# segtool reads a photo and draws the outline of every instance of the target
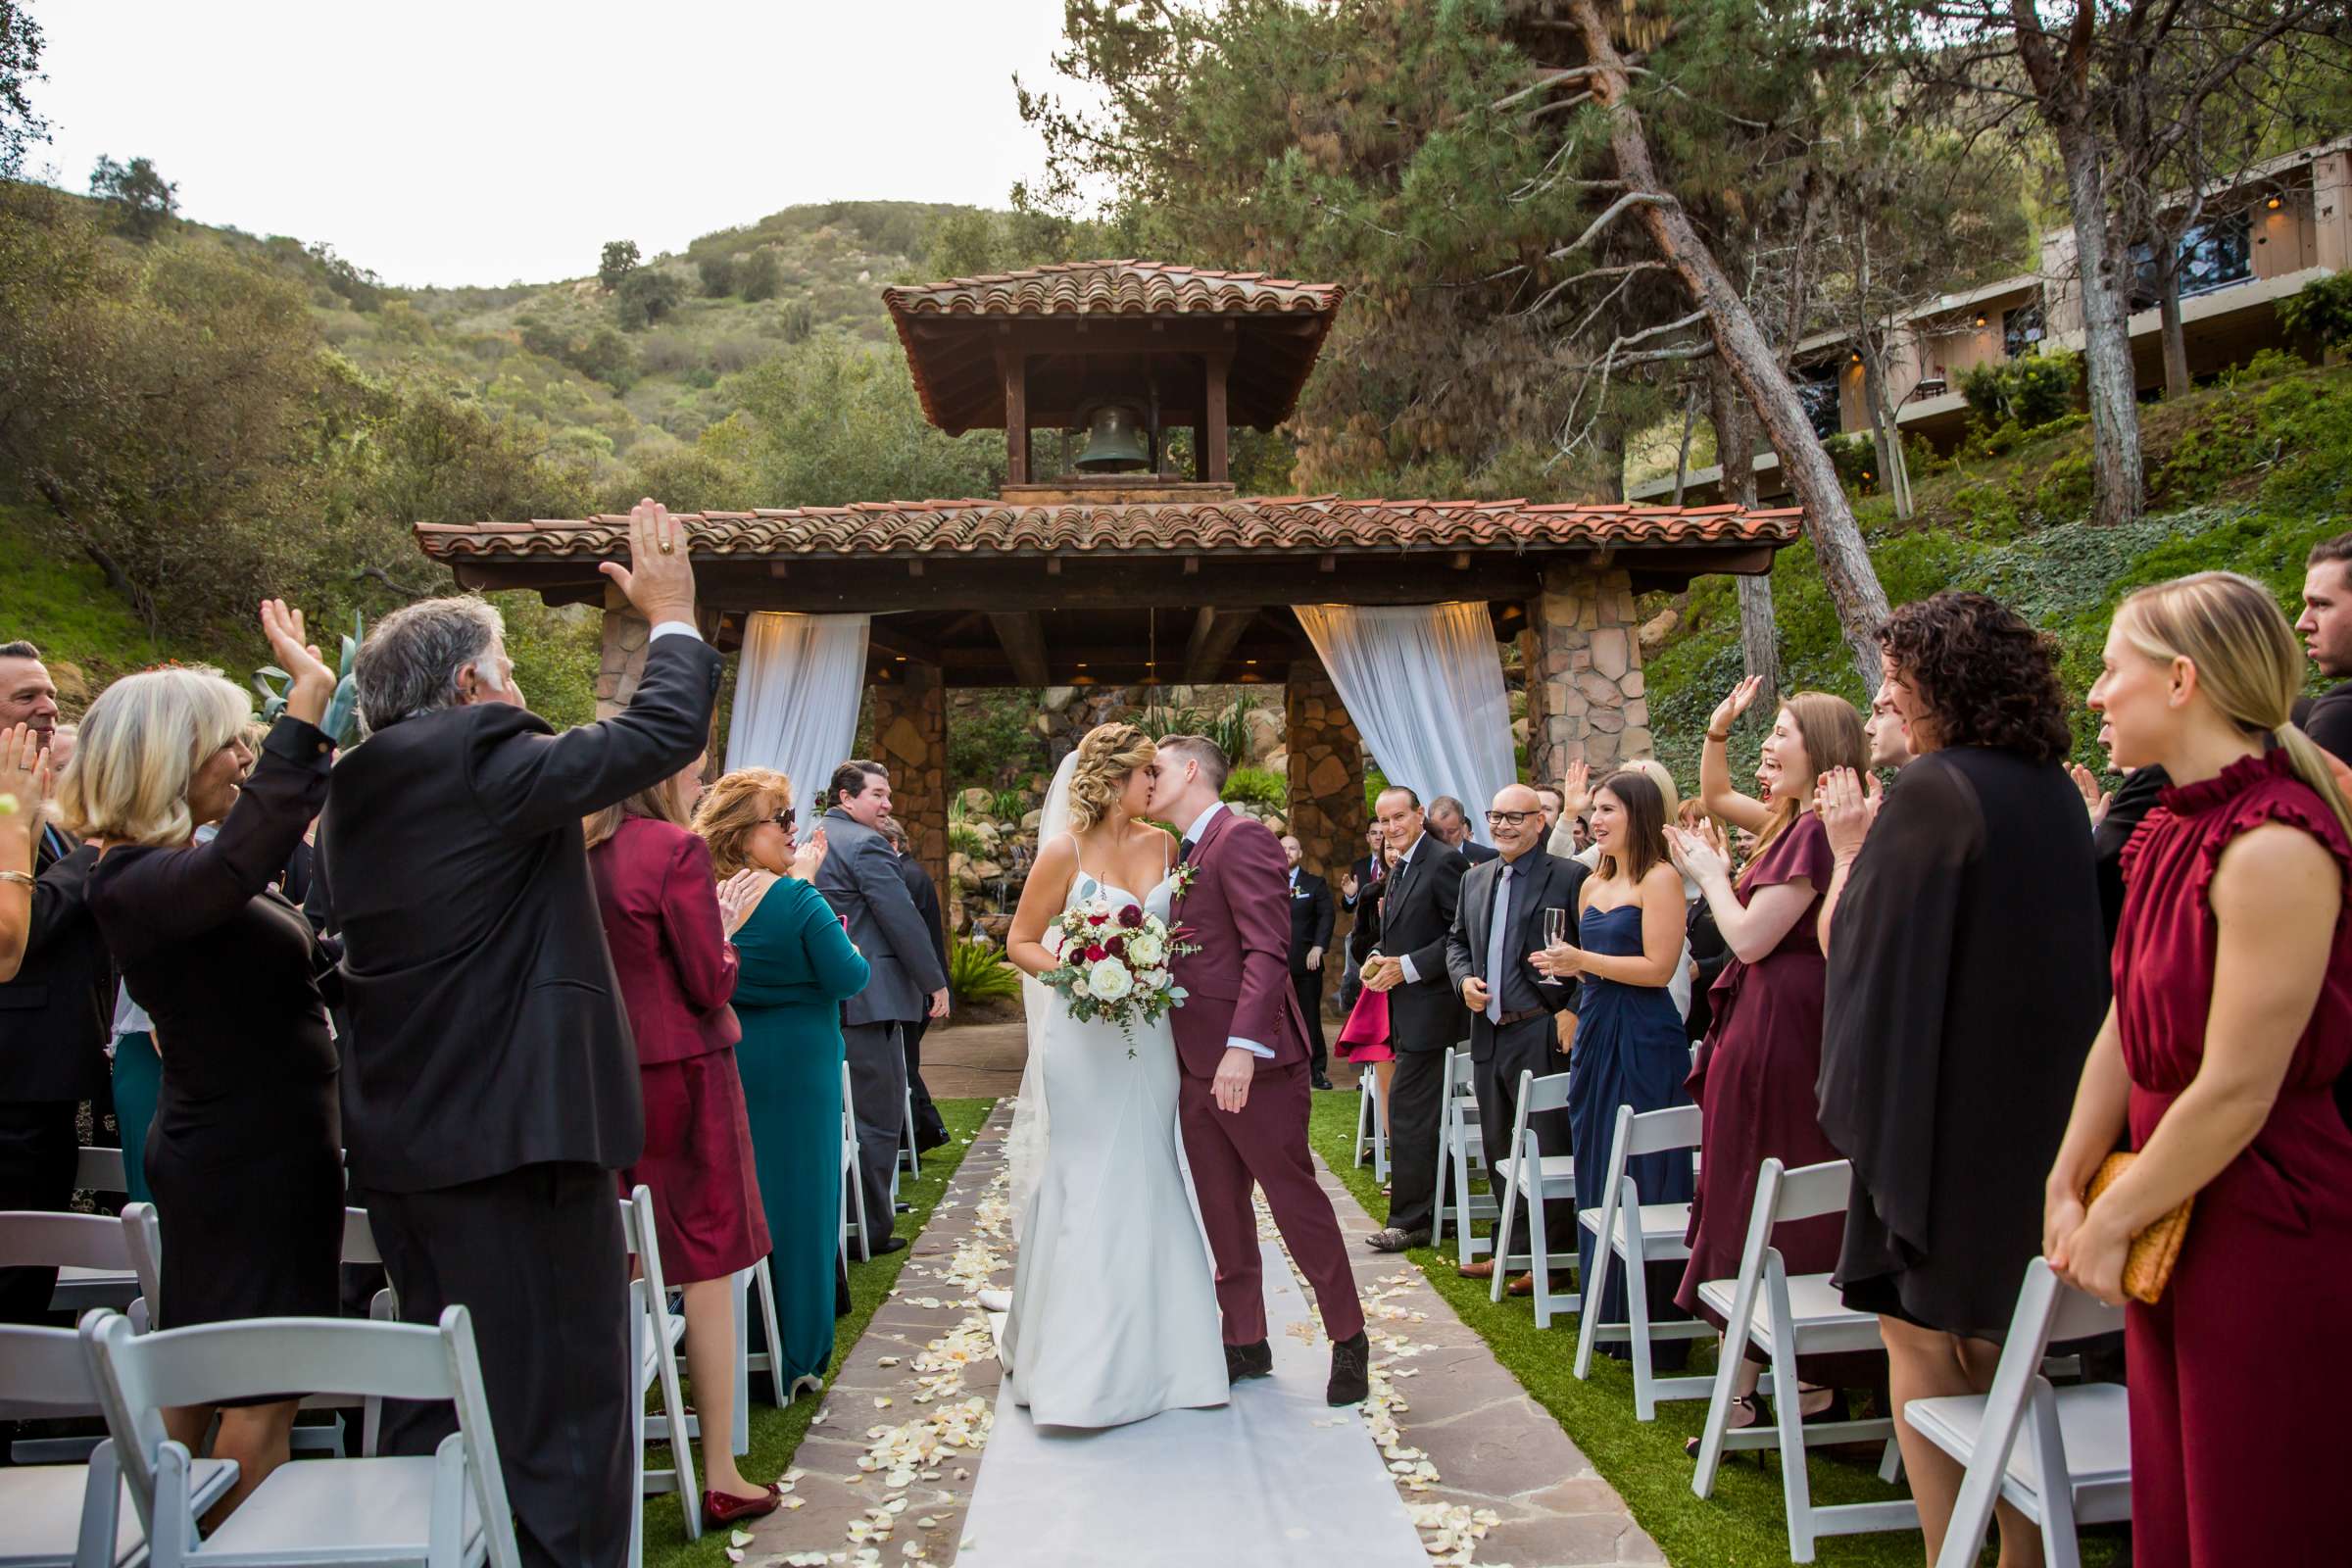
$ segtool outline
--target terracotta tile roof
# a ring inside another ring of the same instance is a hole
[[[1045,317],[1083,315],[1153,316],[1191,314],[1329,314],[1346,294],[1343,286],[1269,277],[1261,273],[1215,270],[1170,264],[1124,259],[1058,264],[1030,270],[885,289],[883,299],[895,317],[931,316]]]
[[[700,558],[867,558],[901,556],[1071,555],[1247,550],[1291,553],[1404,549],[1537,550],[1788,544],[1798,536],[1801,509],[1745,512],[1734,505],[1694,508],[1498,502],[1353,500],[1323,496],[1157,504],[1023,506],[983,499],[858,504],[846,507],[680,514]],[[625,550],[626,516],[601,515],[583,519],[538,519],[525,523],[416,524],[418,545],[428,557],[445,562],[618,558]]]

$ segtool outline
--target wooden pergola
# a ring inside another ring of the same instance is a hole
[[[1360,741],[1289,607],[1298,604],[1397,605],[1471,600],[1487,604],[1499,641],[1521,640],[1529,673],[1530,768],[1547,778],[1580,757],[1602,766],[1650,750],[1634,596],[1711,572],[1760,573],[1798,532],[1798,511],[1235,495],[1223,476],[1227,424],[1274,425],[1290,415],[1341,297],[1338,288],[1133,262],[1107,261],[886,292],[929,416],[950,431],[1004,425],[1010,477],[1001,497],[687,514],[707,630],[724,650],[740,643],[745,617],[760,611],[871,614],[868,678],[881,760],[892,768],[898,814],[937,877],[947,868],[947,688],[1279,683],[1286,687],[1292,821],[1313,867],[1339,867],[1358,852],[1363,824]],[[606,622],[600,702],[626,701],[648,629],[611,596],[597,564],[625,554],[625,516],[416,526],[420,547],[471,589],[536,589],[549,603],[602,602]],[[1092,398],[1110,395],[1151,409],[1153,472],[1031,478],[1036,432],[1080,424]],[[1193,473],[1173,473],[1161,433],[1192,429]]]

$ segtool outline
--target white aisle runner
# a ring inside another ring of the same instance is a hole
[[[1280,1248],[1262,1241],[1274,1376],[1240,1384],[1226,1408],[1169,1411],[1147,1421],[1093,1434],[1042,1429],[1001,1389],[956,1561],[1041,1568],[1115,1562],[1126,1568],[1200,1564],[1222,1568],[1278,1563],[1347,1564],[1347,1568],[1418,1568],[1429,1557],[1358,1411],[1324,1404],[1330,1346],[1318,1333],[1310,1346],[1293,1327],[1309,1323],[1302,1291]]]

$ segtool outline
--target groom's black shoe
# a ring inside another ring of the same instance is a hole
[[[1273,1358],[1268,1341],[1261,1340],[1249,1345],[1228,1345],[1224,1347],[1229,1385],[1252,1378],[1270,1376],[1273,1369]]]
[[[1368,1334],[1360,1330],[1357,1335],[1348,1340],[1334,1342],[1331,1370],[1327,1388],[1327,1404],[1334,1407],[1357,1404],[1368,1397]]]

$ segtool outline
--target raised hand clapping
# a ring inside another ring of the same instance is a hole
[[[1707,835],[1678,826],[1667,826],[1665,831],[1671,856],[1676,868],[1689,878],[1704,886],[1716,877],[1729,879],[1731,864],[1728,850]]]
[[[1578,760],[1569,764],[1565,770],[1560,787],[1562,802],[1562,820],[1571,821],[1588,813],[1591,804],[1591,770],[1589,762]]]
[[[1835,858],[1848,861],[1859,850],[1883,802],[1883,791],[1875,774],[1865,781],[1851,768],[1837,768],[1823,771],[1816,782],[1815,810],[1823,825]]]
[[[1750,707],[1761,690],[1761,676],[1748,676],[1740,681],[1715,709],[1707,724],[1707,740],[1718,742],[1726,738],[1731,727]]]
[[[318,648],[306,642],[303,612],[288,607],[282,600],[268,600],[260,605],[260,622],[277,664],[292,680],[286,696],[285,713],[315,726],[319,722],[338,683],[338,674],[324,663]]]

